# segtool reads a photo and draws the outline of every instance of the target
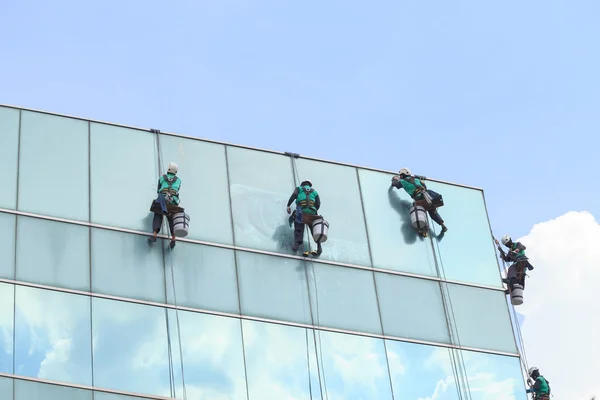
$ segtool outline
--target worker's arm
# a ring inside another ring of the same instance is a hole
[[[529,389],[527,389],[527,393],[536,393],[540,390],[541,386],[541,381],[537,379],[536,380],[533,386]]]
[[[515,250],[518,254],[518,252],[526,250],[526,246],[521,243],[522,242],[517,242],[516,244],[516,248]]]
[[[287,204],[287,207],[291,207],[289,206],[296,200],[299,193],[298,188],[296,188],[290,197]]]
[[[157,188],[157,193],[160,193],[160,189],[162,185],[161,186],[161,181],[159,178]]]
[[[315,199],[315,207],[318,211],[319,210],[321,203],[319,195],[317,193],[317,195]]]

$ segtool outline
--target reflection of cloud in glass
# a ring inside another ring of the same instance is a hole
[[[1,284],[0,286],[0,302],[3,306],[0,310],[0,327],[2,334],[2,349],[0,352],[0,372],[8,373],[12,373],[13,365],[13,308],[14,295],[13,291],[14,286],[9,284]]]
[[[91,385],[91,368],[90,313],[89,297],[68,294],[20,286],[16,286],[15,343],[15,374],[86,385]]]

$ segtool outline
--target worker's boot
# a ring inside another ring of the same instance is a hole
[[[441,226],[442,228],[441,233],[444,233],[448,231],[448,229],[445,224],[442,224]]]
[[[295,251],[297,251],[302,243],[294,243],[293,247],[292,245],[292,250]]]

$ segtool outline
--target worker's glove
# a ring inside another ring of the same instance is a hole
[[[290,214],[291,214],[291,207],[287,207],[287,213]]]

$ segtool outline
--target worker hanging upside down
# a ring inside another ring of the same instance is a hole
[[[527,389],[526,393],[534,393],[534,400],[549,400],[551,391],[548,380],[541,376],[537,367],[531,367],[528,372],[529,374],[528,382],[530,385],[530,389]]]
[[[287,204],[287,210],[294,222],[294,232],[295,242],[291,249],[296,252],[303,242],[305,227],[305,223],[311,227],[313,222],[319,218],[318,211],[321,204],[320,198],[318,192],[312,187],[312,183],[309,179],[305,179],[300,186],[296,188],[290,197]],[[317,242],[317,250],[310,252],[313,256],[317,256],[321,255],[322,251],[321,243]],[[292,212],[291,205],[294,200],[296,201],[296,209]],[[308,251],[303,255],[308,255]]]
[[[438,212],[436,206],[426,203],[424,196],[424,192],[427,191],[427,192],[433,200],[441,196],[437,193],[427,188],[424,182],[420,179],[412,175],[409,169],[403,167],[399,172],[399,176],[394,176],[392,179],[392,186],[398,189],[404,189],[415,202],[416,204],[423,205],[432,219],[442,228],[441,233],[445,233],[448,229],[445,224],[444,221]]]
[[[514,243],[509,235],[505,235],[502,239],[502,244],[510,250],[506,254],[496,239],[496,243],[501,254],[500,256],[505,262],[509,262],[513,263],[508,267],[507,277],[502,281],[510,287],[504,292],[508,295],[514,289],[514,285],[517,284],[521,285],[524,290],[525,286],[525,279],[526,273],[525,269],[532,270],[535,268],[530,264],[525,254],[526,246],[519,242]]]
[[[163,216],[167,217],[171,238],[170,247],[174,249],[176,242],[176,238],[173,226],[173,213],[169,211],[169,206],[178,206],[180,201],[179,197],[179,193],[181,186],[181,179],[177,177],[178,167],[176,163],[171,162],[166,173],[159,178],[157,191],[158,196],[154,203],[160,207],[155,210],[153,206],[154,216],[152,226],[153,232],[153,236],[147,240],[151,243],[156,242],[158,233],[160,232],[163,220]]]

